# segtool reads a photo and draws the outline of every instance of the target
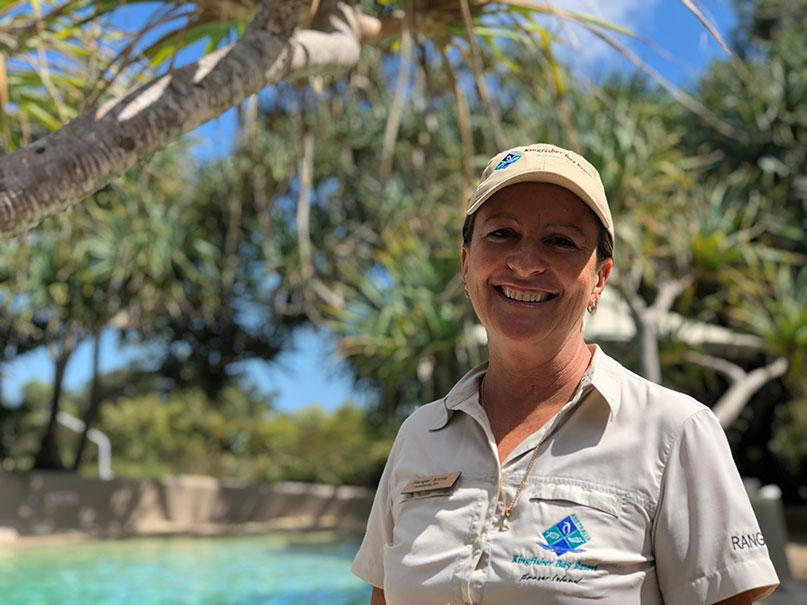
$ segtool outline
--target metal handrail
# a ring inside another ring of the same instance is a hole
[[[98,470],[99,478],[106,480],[112,479],[114,475],[111,469],[111,443],[108,437],[100,431],[91,427],[87,432],[87,438],[97,444],[98,450]],[[85,423],[81,420],[63,411],[59,411],[56,418],[58,422],[67,428],[81,434],[85,428]]]

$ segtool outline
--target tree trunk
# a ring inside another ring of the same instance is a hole
[[[90,389],[88,407],[84,419],[84,428],[81,434],[72,465],[72,470],[78,471],[80,465],[85,451],[88,438],[88,433],[97,416],[101,401],[99,389],[99,367],[101,340],[101,329],[95,331],[94,342],[92,376],[92,380]]]
[[[658,323],[656,318],[648,319],[644,314],[637,323],[639,343],[639,370],[642,376],[653,382],[660,384],[662,379],[661,365],[660,363],[658,338]]]
[[[39,450],[35,458],[34,469],[41,469],[64,470],[64,466],[60,457],[56,438],[57,416],[59,411],[63,380],[67,364],[72,353],[72,348],[65,348],[62,353],[55,361],[55,375],[52,394],[49,420],[40,444]]]
[[[637,342],[639,361],[639,371],[642,376],[653,382],[661,384],[662,374],[659,350],[659,332],[662,319],[672,308],[677,297],[694,282],[694,274],[688,274],[676,279],[660,279],[656,295],[652,303],[648,305],[639,293],[639,285],[641,281],[641,271],[639,265],[619,278],[619,290],[629,309],[637,331]]]

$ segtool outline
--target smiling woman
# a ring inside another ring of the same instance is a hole
[[[582,316],[593,311],[611,273],[614,226],[598,171],[580,155],[551,145],[540,144],[507,150],[490,160],[468,205],[461,252],[462,273],[468,296],[488,335],[489,361],[472,370],[442,399],[420,408],[401,426],[379,486],[364,541],[352,567],[355,574],[374,586],[372,603],[534,603],[565,605],[592,598],[603,604],[680,605],[727,603],[749,604],[773,591],[778,581],[762,539],[747,542],[748,548],[732,548],[737,536],[758,535],[759,530],[721,428],[710,410],[692,399],[638,377],[583,339]]]

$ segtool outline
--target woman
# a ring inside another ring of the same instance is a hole
[[[354,573],[374,586],[372,603],[518,603],[570,604],[594,601],[616,605],[750,603],[772,592],[778,581],[720,426],[708,408],[687,397],[637,377],[583,339],[583,314],[593,311],[611,272],[614,229],[604,190],[596,169],[579,155],[549,144],[514,148],[491,159],[467,208],[461,257],[466,292],[488,335],[489,362],[468,372],[444,398],[416,410],[401,427],[379,486],[364,541],[353,565]]]

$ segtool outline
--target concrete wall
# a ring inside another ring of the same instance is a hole
[[[157,480],[115,479],[108,481],[55,472],[36,472],[24,476],[0,472],[0,539],[12,539],[16,536],[38,536],[79,532],[100,537],[170,533],[194,533],[199,534],[253,532],[275,529],[363,529],[372,503],[373,491],[365,488],[288,483],[249,485],[231,484],[207,477],[191,476],[169,477]]]

